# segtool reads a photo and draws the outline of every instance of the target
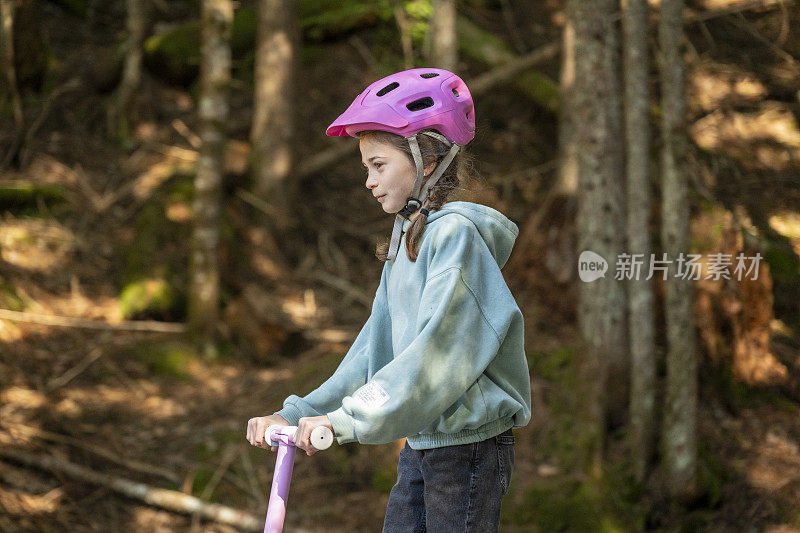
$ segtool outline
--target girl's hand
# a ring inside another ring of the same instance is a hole
[[[333,428],[327,415],[311,417],[304,417],[299,419],[298,428],[295,434],[294,439],[296,447],[303,449],[309,456],[319,451],[310,443],[310,436],[312,431],[319,426],[324,426],[328,428],[333,432]]]
[[[264,434],[267,428],[271,425],[289,426],[291,424],[279,415],[272,415],[252,418],[248,421],[246,439],[254,446],[266,449],[268,447],[273,451],[277,450],[275,446],[269,446]]]

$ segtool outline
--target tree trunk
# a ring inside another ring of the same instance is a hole
[[[0,170],[4,169],[10,164],[18,152],[24,133],[24,118],[21,100],[18,88],[14,56],[14,15],[15,9],[14,0],[0,0],[0,34],[2,38],[0,45],[2,49],[2,64],[3,72],[7,85],[7,89],[0,92],[0,104],[4,104],[6,97],[10,97],[12,106],[16,133],[11,149],[7,153],[3,160],[0,160]]]
[[[395,21],[399,31],[404,60],[404,67],[406,70],[414,67],[414,54],[412,37],[411,32],[411,20],[403,4],[398,0],[392,0],[392,5]]]
[[[437,0],[434,4],[432,17],[430,21],[431,43],[429,62],[432,67],[441,68],[452,71],[457,70],[458,54],[458,44],[456,34],[456,17],[455,0]]]
[[[41,14],[43,7],[38,0],[11,0],[14,5],[13,26],[13,43],[16,78],[19,91],[24,95],[26,88],[39,94],[43,89],[48,69],[47,47],[44,34]]]
[[[619,95],[612,93],[619,87],[615,46],[620,38],[609,34],[618,31],[615,19],[617,6],[615,0],[570,0],[567,4],[567,13],[575,32],[575,72],[572,111],[572,123],[579,126],[572,131],[577,145],[578,209],[578,253],[589,250],[598,254],[611,264],[612,272],[592,282],[579,282],[579,323],[584,343],[579,371],[587,390],[583,391],[587,433],[586,438],[590,446],[587,468],[596,471],[601,465],[607,415],[616,416],[626,403],[626,388],[625,299],[621,283],[613,278],[613,266],[624,245],[622,212],[624,204],[622,176],[619,170],[619,128]]]
[[[12,99],[13,114],[16,127],[21,130],[24,121],[22,111],[21,101],[17,86],[14,56],[14,16],[15,6],[13,0],[0,0],[0,19],[2,34],[2,56],[3,72],[6,79],[8,94],[2,94],[3,98],[8,96]]]
[[[689,253],[689,211],[685,165],[686,147],[686,123],[685,81],[682,48],[682,13],[684,5],[683,0],[662,0],[659,28],[663,147],[661,157],[662,191],[662,244],[668,260],[672,261],[666,282],[665,311],[668,344],[666,361],[667,375],[663,436],[664,460],[667,488],[671,495],[679,498],[692,496],[696,489],[696,452],[697,364],[694,339],[694,328],[691,281],[675,277],[675,262],[680,253]]]
[[[295,75],[299,37],[297,27],[297,3],[289,0],[259,0],[258,39],[255,64],[255,87],[253,121],[251,135],[256,195],[265,200],[281,214],[275,221],[283,228],[283,222],[291,211],[296,197],[295,184],[290,181],[290,174],[294,166],[292,143],[294,131],[294,95],[296,91]]]
[[[622,75],[620,5],[618,0],[604,0],[601,6],[605,15],[604,36],[604,74],[608,82],[606,105],[608,137],[605,153],[605,177],[602,188],[606,203],[603,207],[603,224],[608,224],[603,239],[610,238],[606,243],[610,272],[614,271],[617,256],[625,250],[627,245],[625,217],[626,212],[624,130],[622,111]],[[630,379],[630,361],[628,343],[626,298],[624,282],[617,280],[608,287],[606,318],[609,322],[607,359],[609,367],[608,380],[605,393],[608,399],[607,408],[608,424],[613,428],[621,426],[628,422]]]
[[[624,15],[625,126],[627,154],[627,231],[629,246],[628,253],[640,257],[643,266],[650,257],[649,223],[651,216],[651,204],[649,162],[649,94],[648,89],[647,0],[628,0]],[[628,316],[630,327],[631,377],[631,392],[630,396],[631,430],[630,447],[635,476],[640,482],[645,479],[654,447],[655,435],[655,403],[656,369],[653,314],[654,301],[652,281],[645,280],[646,275],[640,273],[628,281]]]
[[[578,146],[575,139],[574,108],[575,76],[575,22],[572,17],[568,16],[565,22],[562,37],[562,54],[560,76],[561,105],[559,109],[558,134],[559,148],[559,158],[558,179],[556,185],[556,194],[562,196],[573,197],[577,191],[578,183]]]
[[[147,21],[146,7],[149,3],[138,0],[127,0],[127,29],[128,33],[122,79],[109,105],[107,112],[107,126],[109,134],[123,140],[127,139],[129,135],[128,112],[132,95],[141,81],[141,68],[143,52],[143,43],[145,36]]]
[[[212,347],[215,335],[218,312],[219,277],[217,259],[221,187],[223,175],[225,132],[225,126],[229,112],[228,94],[231,77],[231,54],[230,43],[233,9],[231,0],[203,0],[201,5],[202,17],[201,62],[200,76],[201,92],[199,105],[200,115],[200,135],[202,142],[195,185],[194,214],[194,230],[191,255],[189,301],[189,328],[207,350]]]

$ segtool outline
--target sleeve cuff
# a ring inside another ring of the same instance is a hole
[[[357,441],[353,419],[346,413],[342,407],[333,412],[327,414],[333,428],[336,439],[338,444],[343,444]]]
[[[296,426],[298,423],[300,418],[303,416],[300,410],[295,406],[291,404],[286,404],[284,408],[274,413],[281,416],[288,422],[292,425]]]

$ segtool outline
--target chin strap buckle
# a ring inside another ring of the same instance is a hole
[[[422,202],[418,199],[413,197],[408,197],[406,205],[397,213],[404,218],[408,219],[410,215],[417,211],[421,206]]]

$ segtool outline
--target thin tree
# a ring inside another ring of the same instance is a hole
[[[404,60],[404,69],[410,69],[414,67],[414,58],[413,41],[411,31],[412,20],[410,18],[403,3],[398,0],[392,0],[392,6],[396,24],[400,33],[401,42]]]
[[[578,147],[575,137],[575,112],[574,108],[575,76],[575,21],[569,3],[567,9],[567,15],[562,33],[562,51],[560,73],[560,87],[561,103],[559,107],[558,130],[559,158],[558,177],[555,194],[566,197],[571,197],[577,192],[578,182]]]
[[[600,6],[603,10],[603,59],[603,67],[609,90],[605,101],[607,118],[606,127],[608,133],[605,156],[605,166],[606,178],[601,182],[607,203],[602,206],[604,223],[609,226],[603,235],[610,265],[609,281],[615,278],[616,257],[626,249],[625,216],[626,211],[624,129],[622,95],[621,16],[619,0],[603,0]],[[608,286],[607,303],[608,308],[604,312],[609,328],[607,334],[608,350],[606,354],[609,369],[607,386],[605,392],[607,399],[607,419],[610,426],[615,428],[627,423],[630,385],[630,360],[627,339],[627,319],[625,283],[616,280]]]
[[[623,15],[624,43],[624,83],[627,195],[627,233],[630,253],[643,261],[650,258],[651,248],[649,233],[650,209],[651,203],[649,161],[649,111],[647,25],[647,0],[628,0]],[[630,409],[630,445],[635,476],[640,481],[644,480],[654,447],[655,433],[655,407],[656,361],[654,355],[653,286],[644,276],[634,275],[628,285],[628,318],[630,326],[631,380]]]
[[[202,141],[195,184],[194,212],[194,229],[191,247],[189,292],[189,330],[200,340],[207,351],[213,348],[218,312],[219,278],[217,259],[221,187],[223,176],[223,153],[226,136],[225,127],[229,113],[229,89],[231,78],[231,54],[230,43],[233,15],[232,0],[203,0],[201,4],[202,29],[201,36],[200,97],[199,103],[200,135]]]
[[[458,54],[458,44],[456,32],[456,11],[455,0],[436,0],[433,5],[433,13],[429,24],[430,42],[429,62],[431,66],[451,70],[457,70]]]
[[[619,94],[613,94],[619,85],[618,62],[613,56],[620,37],[609,36],[609,32],[617,32],[617,3],[613,0],[568,0],[567,15],[574,29],[575,71],[571,109],[573,123],[581,125],[572,132],[577,145],[578,209],[578,253],[590,250],[600,255],[613,266],[624,245],[624,208],[623,181],[620,169],[618,138],[620,112],[614,108],[620,106]],[[625,298],[621,283],[608,272],[605,277],[589,282],[579,282],[579,301],[578,318],[584,345],[580,353],[580,381],[586,389],[581,391],[586,443],[589,447],[586,467],[596,473],[602,464],[605,431],[608,413],[614,413],[620,396],[619,385],[622,381],[627,351],[625,337]],[[613,373],[613,380],[609,381],[609,372]]]
[[[297,2],[290,0],[260,0],[258,7],[258,31],[255,64],[255,85],[253,121],[250,138],[253,148],[253,169],[256,195],[268,202],[279,215],[276,221],[282,228],[295,197],[295,187],[290,178],[294,163],[293,145],[295,106],[293,96],[296,92],[295,76],[299,37],[297,26]]]
[[[147,18],[147,7],[150,3],[139,0],[126,0],[127,12],[126,23],[128,35],[125,46],[125,57],[122,78],[107,109],[107,126],[109,134],[125,140],[128,136],[129,132],[127,116],[132,96],[141,81],[141,69],[143,53],[143,42],[146,34]]]
[[[8,94],[0,93],[0,97],[4,99],[9,96],[11,100],[16,131],[15,141],[12,148],[0,163],[0,169],[6,168],[11,162],[17,151],[24,135],[24,118],[21,100],[18,89],[14,53],[14,26],[15,4],[14,0],[0,0],[0,28],[2,39],[0,45],[2,49],[2,56],[3,74],[6,80]]]
[[[675,497],[691,496],[696,490],[697,447],[696,443],[697,363],[694,342],[694,328],[691,280],[676,276],[675,262],[681,253],[687,253],[689,245],[689,211],[685,162],[687,141],[685,76],[682,49],[684,0],[662,0],[659,24],[660,74],[662,118],[661,125],[663,144],[661,156],[662,200],[662,248],[671,262],[665,286],[665,311],[667,335],[665,414],[663,432],[664,464],[668,491]]]

